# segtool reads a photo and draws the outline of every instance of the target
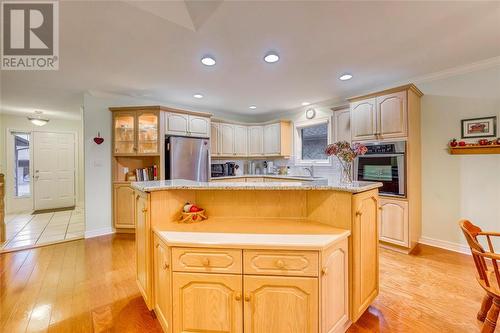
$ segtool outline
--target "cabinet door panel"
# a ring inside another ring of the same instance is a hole
[[[367,140],[376,138],[377,129],[376,108],[376,103],[375,99],[370,99],[352,103],[351,104],[351,132],[352,140]]]
[[[220,150],[219,143],[220,145],[219,134],[219,124],[217,123],[211,123],[211,131],[210,138],[211,144],[210,142],[211,152],[211,156],[215,156],[220,154]]]
[[[138,129],[137,142],[137,149],[138,154],[144,154],[142,155],[153,154],[151,155],[159,154],[159,112],[139,112],[137,115],[137,125]]]
[[[409,246],[409,235],[408,206],[408,202],[400,200],[381,199],[380,226],[380,239],[384,241],[403,246]]]
[[[133,189],[128,185],[124,184],[114,184],[114,194],[113,198],[114,210],[114,224],[116,228],[135,228],[134,217],[135,197],[135,193]]]
[[[234,155],[234,125],[221,123],[220,126],[220,136],[221,142],[220,146],[221,148],[221,155]]]
[[[277,124],[272,124],[264,126],[264,138],[263,142],[264,148],[264,155],[280,155],[280,123],[275,123]]]
[[[167,134],[187,135],[188,129],[188,115],[183,114],[171,113],[167,113],[166,121],[167,123],[166,128]]]
[[[148,201],[148,196],[142,193],[136,195],[136,253],[136,257],[137,283],[149,310],[152,306],[151,301],[151,285],[150,266],[149,262],[151,253],[149,249],[150,243],[150,236],[149,232],[150,228],[149,222]]]
[[[172,329],[171,324],[171,280],[169,248],[155,235],[154,260],[154,310],[165,333],[170,333]]]
[[[234,128],[235,133],[234,134],[234,153],[238,156],[247,156],[248,152],[247,139],[247,127],[245,126],[235,125]]]
[[[243,332],[242,287],[241,275],[216,274],[173,273],[173,316],[174,332],[193,333],[203,332],[238,333]]]
[[[348,275],[348,248],[347,240],[326,250],[323,255],[321,283],[321,316],[322,332],[327,333],[339,332],[348,320],[349,311],[348,306],[349,302]]]
[[[242,270],[242,258],[241,250],[235,249],[220,249],[188,248],[174,248],[172,252],[173,262],[173,267],[174,271],[194,272],[229,273],[241,274]]]
[[[245,305],[244,310],[244,331],[247,333],[263,333],[276,332],[299,333],[318,333],[318,282],[317,278],[305,278],[244,276]]]
[[[395,93],[377,97],[377,106],[379,118],[379,134],[382,138],[405,137],[407,136],[407,112],[406,91],[404,91]]]
[[[190,136],[194,136],[207,137],[209,136],[210,121],[209,118],[203,117],[193,116],[189,116],[189,122],[188,133]]]
[[[334,132],[335,142],[340,141],[344,141],[351,142],[351,135],[350,114],[350,110],[348,109],[344,110],[335,111],[334,116],[335,120],[334,125]]]
[[[351,280],[352,286],[351,309],[351,320],[355,322],[373,301],[378,294],[379,288],[378,249],[378,209],[379,203],[377,191],[367,191],[353,196],[353,221],[351,237],[352,241],[352,271]]]
[[[263,126],[250,126],[248,129],[248,154],[251,156],[259,156],[263,155],[264,151],[263,150]]]
[[[113,145],[114,146],[113,150],[114,154],[119,155],[135,155],[137,147],[136,146],[136,132],[135,134],[136,120],[135,113],[129,112],[113,112],[113,125],[114,131],[113,136],[114,140]]]
[[[244,250],[244,274],[278,275],[303,276],[318,276],[318,253],[313,251],[276,251],[254,250]]]

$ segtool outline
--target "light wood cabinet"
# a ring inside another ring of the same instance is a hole
[[[220,127],[219,123],[217,123],[211,122],[210,129],[211,127],[210,142],[211,140],[210,146],[211,150],[211,154],[212,156],[216,156],[220,155],[220,142],[219,135]]]
[[[160,151],[160,142],[159,138],[160,128],[160,115],[158,111],[151,111],[140,110],[136,111],[121,111],[113,112],[113,154],[116,156],[137,156],[158,155]]]
[[[233,156],[234,154],[234,144],[235,130],[234,125],[230,124],[222,123],[220,123],[220,127],[221,153],[222,156]]]
[[[240,157],[263,156],[280,156],[287,157],[291,156],[292,146],[291,137],[292,139],[291,123],[287,121],[279,121],[279,122],[263,125],[255,125],[249,126],[237,124],[223,123],[219,123],[218,128],[219,152],[212,151],[212,156],[217,157],[232,157],[236,156]]]
[[[244,297],[245,301],[244,322],[244,332],[248,333],[293,332],[297,333],[301,332],[308,333],[318,332],[318,280],[314,278],[281,277],[259,276],[244,276]]]
[[[372,98],[352,103],[350,107],[351,111],[351,135],[353,141],[360,140],[372,140],[377,138],[377,123],[376,102],[376,98]]]
[[[379,221],[380,225],[379,229],[380,233],[380,240],[402,246],[407,247],[409,246],[409,231],[408,208],[408,202],[404,200],[390,199],[383,198],[385,199],[380,199],[380,217]]]
[[[348,262],[348,247],[346,242],[337,246],[332,246],[323,252],[321,267],[321,301],[321,332],[326,333],[330,333],[343,332],[345,323],[348,322],[349,314],[349,303]]]
[[[407,111],[406,90],[376,97],[378,122],[378,136],[381,138],[401,138],[407,136]]]
[[[351,142],[351,136],[350,113],[350,108],[345,108],[347,109],[337,110],[334,113],[334,142],[343,141]]]
[[[350,250],[352,260],[351,283],[352,281],[351,300],[351,319],[354,323],[375,299],[379,291],[378,248],[378,215],[379,199],[376,191],[369,191],[353,195],[353,223],[352,228]],[[362,249],[373,249],[368,251]]]
[[[199,116],[188,114],[172,112],[168,112],[166,116],[166,133],[173,135],[189,136],[198,137],[209,137],[211,128],[210,127],[210,118],[207,116]]]
[[[152,309],[152,277],[150,273],[151,258],[150,243],[151,234],[150,233],[151,228],[150,224],[149,203],[148,194],[142,192],[136,191],[136,210],[135,214],[136,228],[136,237],[135,241],[136,247],[136,271],[137,283],[140,291],[143,296],[148,309]]]
[[[264,178],[260,177],[248,177],[250,178],[246,178],[246,182],[264,182]]]
[[[280,141],[280,123],[264,125],[264,155],[279,155],[281,142]]]
[[[238,125],[234,125],[234,155],[244,157],[248,155],[248,138],[247,127],[245,126]]]
[[[251,156],[260,156],[264,155],[263,140],[263,135],[264,137],[263,130],[263,126],[249,126],[248,129],[248,155]]]
[[[131,188],[129,184],[113,184],[113,210],[114,226],[117,228],[135,228],[135,191]]]
[[[171,269],[169,248],[163,243],[159,237],[155,235],[154,244],[154,262],[153,266],[154,272],[154,309],[157,317],[165,333],[172,333],[172,307],[171,300],[172,302],[171,291]]]
[[[351,114],[351,136],[353,141],[377,140],[381,139],[398,138],[407,138],[407,132],[408,117],[407,106],[407,92],[404,90],[358,101],[352,102],[350,106]]]
[[[272,251],[244,250],[244,260],[245,264],[244,269],[245,274],[265,275],[298,276],[318,276],[318,267],[319,257],[317,252],[309,251]]]
[[[241,275],[219,274],[205,274],[179,273],[175,272],[173,275],[173,285],[172,289],[173,299],[172,305],[173,317],[173,332],[177,333],[200,332],[218,332],[239,333],[243,332],[243,315],[242,284]]]
[[[173,248],[172,252],[173,268],[174,271],[187,272],[224,273],[241,274],[242,270],[242,257],[241,250],[233,249],[182,248]]]

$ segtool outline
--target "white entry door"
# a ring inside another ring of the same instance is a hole
[[[33,170],[34,209],[38,210],[70,207],[75,205],[75,139],[74,134],[70,133],[34,132]]]

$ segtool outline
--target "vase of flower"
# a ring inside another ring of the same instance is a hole
[[[335,156],[340,163],[341,167],[340,179],[340,183],[347,184],[353,184],[352,169],[352,163],[356,157],[360,156],[365,154],[367,150],[366,146],[360,143],[355,143],[352,145],[346,141],[340,141],[329,145],[326,147],[325,152],[328,156]]]

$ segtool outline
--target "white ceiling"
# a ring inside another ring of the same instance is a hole
[[[196,110],[207,110],[249,115],[283,111],[298,108],[304,100],[312,103],[334,100],[442,70],[500,56],[500,2],[421,2],[233,1],[128,1],[63,1],[60,5],[60,69],[56,71],[2,71],[1,76],[2,109],[8,112],[40,109],[62,114],[78,114],[84,91],[120,94],[151,99],[167,105],[181,105]],[[278,51],[282,59],[276,64],[267,64],[261,60],[268,50]],[[211,68],[201,65],[200,58],[206,53],[216,56],[217,65]],[[344,71],[354,74],[353,80],[342,82],[337,79]],[[200,92],[206,97],[198,101],[191,96]],[[258,105],[256,110],[247,109],[252,104]]]

